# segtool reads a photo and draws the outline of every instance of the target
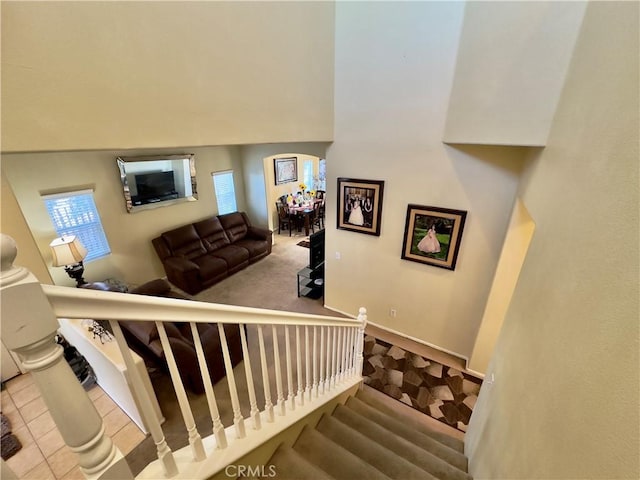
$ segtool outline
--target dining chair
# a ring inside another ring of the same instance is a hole
[[[325,198],[323,197],[321,202],[319,204],[319,217],[322,224],[322,228],[324,228],[325,224]]]
[[[319,229],[323,229],[323,219],[322,221],[320,210],[321,202],[316,202],[313,207],[314,213],[313,211],[312,217],[310,220],[310,225],[313,233],[314,229],[314,226],[317,225]]]
[[[285,229],[288,228],[289,232],[289,236],[291,236],[293,225],[294,220],[290,214],[287,207],[281,204],[277,206],[278,210],[278,234],[281,234],[281,229]]]

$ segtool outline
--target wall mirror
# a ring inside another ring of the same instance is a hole
[[[117,157],[117,162],[120,172],[126,208],[129,213],[162,206],[167,206],[183,202],[197,200],[197,192],[195,159],[193,154],[179,154],[177,155],[163,155],[128,157]]]

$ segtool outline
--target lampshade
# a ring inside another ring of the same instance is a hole
[[[53,257],[53,266],[65,266],[79,263],[86,257],[87,251],[78,238],[74,235],[70,235],[54,239],[50,244]]]

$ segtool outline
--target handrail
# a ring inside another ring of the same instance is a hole
[[[116,341],[130,377],[132,393],[140,404],[142,417],[153,439],[158,459],[147,466],[137,478],[209,478],[231,461],[237,460],[278,433],[282,432],[322,405],[361,383],[363,334],[366,323],[366,308],[361,308],[356,319],[217,304],[179,299],[43,285],[23,268],[14,266],[16,247],[12,239],[2,235],[0,245],[2,252],[0,279],[3,301],[4,341],[9,348],[19,354],[25,367],[30,370],[67,445],[79,455],[79,463],[84,473],[95,478],[134,478],[125,460],[106,434],[102,420],[66,362],[60,360],[62,353],[54,339],[60,318],[108,320]],[[152,400],[121,328],[119,321],[153,322],[157,329],[168,369],[187,433],[189,445],[174,452],[169,448],[159,419],[154,413]],[[184,369],[180,370],[164,323],[183,322],[191,331],[213,429],[212,435],[201,436],[183,382]],[[197,323],[216,324],[231,405],[234,427],[222,424],[208,363],[216,353],[205,353]],[[245,362],[246,392],[237,387],[234,367],[241,361]],[[231,334],[238,329],[242,354],[237,353],[237,337],[231,350],[226,335],[227,328]],[[263,327],[271,326],[272,355],[267,356]],[[272,404],[270,384],[274,373],[278,404]],[[245,429],[243,409],[248,407],[253,429]],[[264,400],[256,397],[255,378],[264,390]],[[282,342],[287,358],[281,360],[279,346]],[[255,368],[251,359],[249,339],[254,350]],[[235,427],[236,436],[229,436],[227,430]],[[283,385],[282,371],[286,372],[287,385]],[[67,392],[74,392],[71,404]]]
[[[356,319],[335,317],[256,308],[160,297],[84,289],[80,289],[42,284],[42,287],[57,317],[79,319],[90,318],[98,320],[172,321],[183,321],[199,323],[221,323],[257,325],[262,324],[285,325],[295,323],[301,326],[357,326],[361,323]]]

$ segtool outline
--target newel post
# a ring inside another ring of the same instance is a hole
[[[363,355],[364,341],[364,333],[367,321],[367,311],[365,307],[360,307],[359,314],[357,318],[361,325],[358,327],[357,346],[357,375],[362,376],[363,368],[363,363],[364,359]],[[364,384],[361,381],[360,385],[360,389],[362,389]]]
[[[7,235],[0,234],[1,267],[0,272],[0,310],[2,321],[2,338],[7,347],[18,355],[25,369],[30,372],[66,444],[78,455],[80,468],[87,478],[133,479],[134,478],[123,456],[106,435],[102,419],[63,356],[63,348],[54,341],[58,326],[58,321],[37,279],[25,268],[12,265],[17,253],[15,241]]]

